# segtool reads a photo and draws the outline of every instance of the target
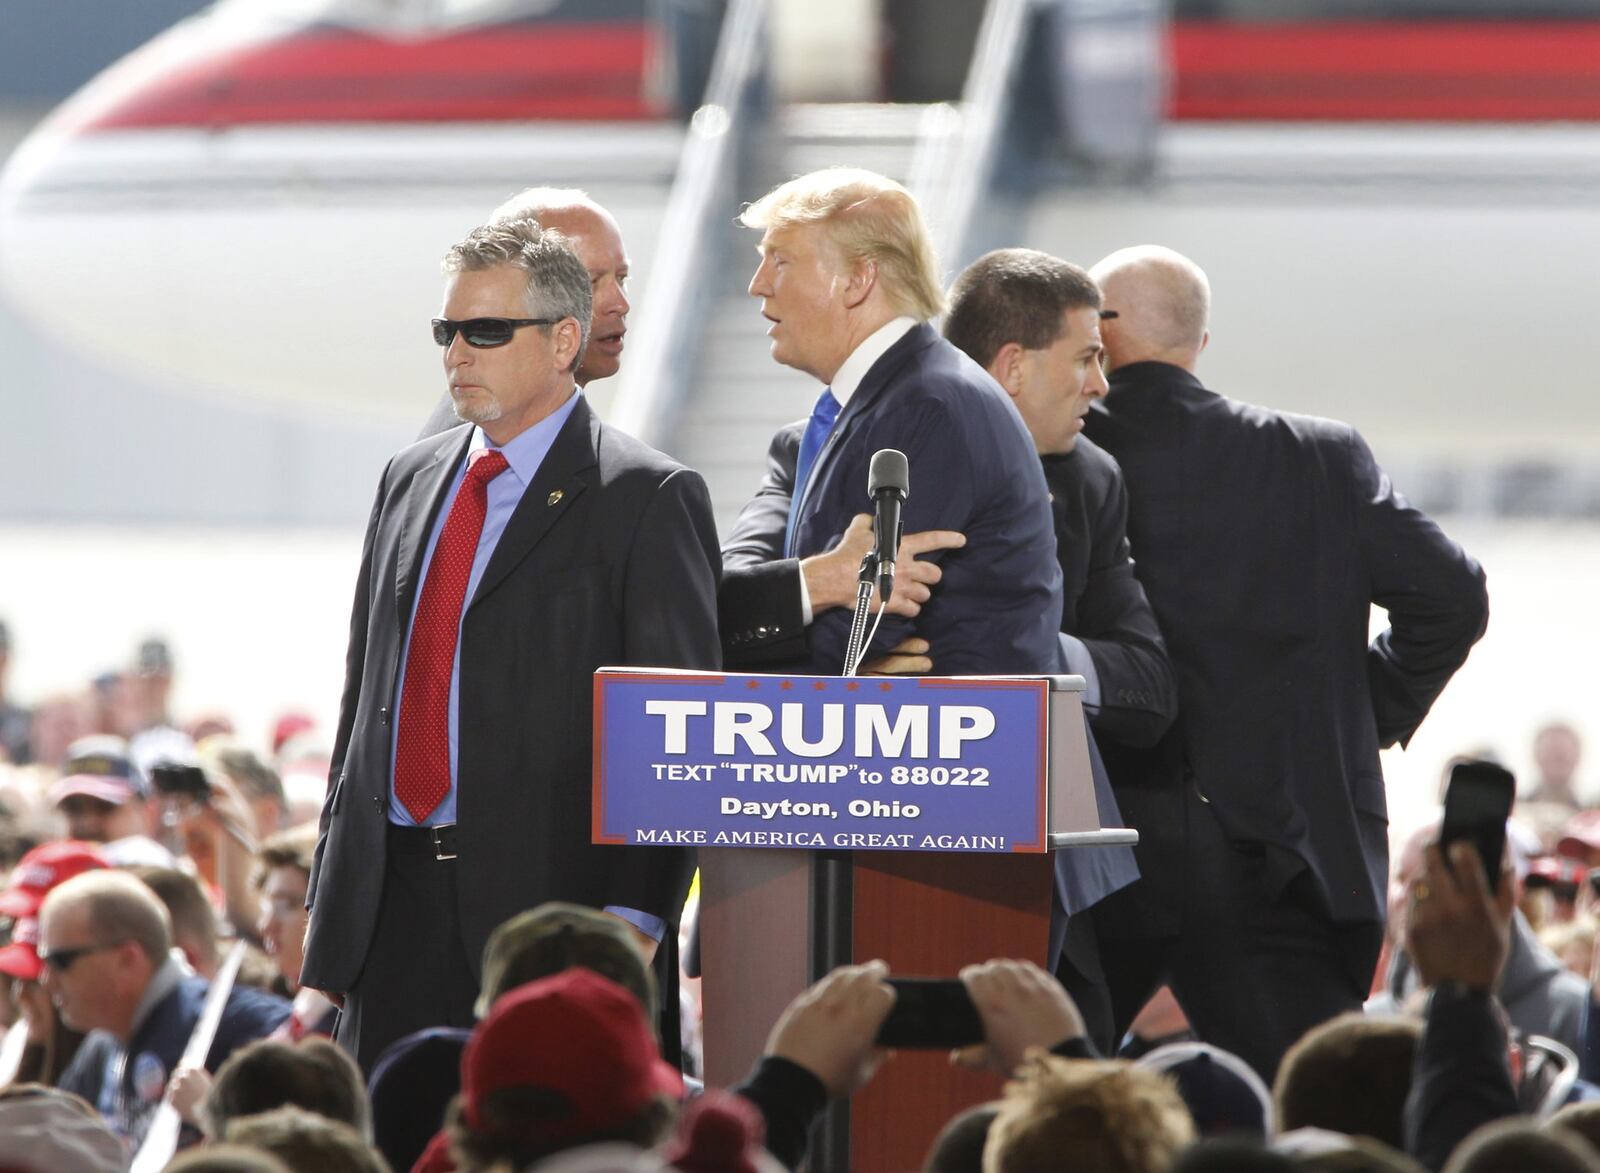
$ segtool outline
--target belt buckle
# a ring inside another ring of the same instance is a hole
[[[454,832],[455,823],[430,827],[436,861],[452,860],[457,858],[457,854],[453,851],[446,853],[444,842],[443,832],[447,830]]]

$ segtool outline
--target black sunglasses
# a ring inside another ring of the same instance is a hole
[[[119,941],[104,944],[85,946],[71,949],[53,950],[46,954],[41,954],[38,959],[53,971],[59,974],[66,972],[84,955],[116,948],[124,942]]]
[[[440,318],[432,319],[433,340],[441,347],[448,347],[459,332],[468,344],[476,348],[490,348],[502,346],[510,342],[516,329],[525,326],[550,326],[561,320],[546,318],[520,319],[496,317],[484,317],[458,321]]]

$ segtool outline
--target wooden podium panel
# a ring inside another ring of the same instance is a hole
[[[761,1053],[769,1029],[791,998],[837,963],[882,958],[895,976],[954,977],[963,965],[1002,956],[1045,962],[1053,881],[1051,856],[1044,854],[925,853],[895,852],[827,853],[790,850],[716,849],[700,851],[702,878],[701,928],[706,1074],[713,1087],[739,1082]],[[1000,1079],[951,1068],[945,1051],[898,1052],[847,1105],[832,1110],[809,1167],[815,1173],[915,1170],[940,1127],[957,1112],[998,1095]]]
[[[857,854],[853,898],[854,957],[863,960],[882,958],[897,976],[953,977],[964,965],[1007,956],[1045,964],[1051,903],[1052,857],[1048,855],[873,853]],[[851,1099],[850,1170],[918,1170],[929,1146],[943,1125],[958,1112],[999,1095],[1001,1078],[951,1067],[947,1051],[901,1050]]]
[[[707,1086],[728,1087],[742,1081],[763,1051],[767,1036],[784,1007],[812,981],[810,932],[813,855],[812,851],[719,848],[700,851],[701,892],[699,918],[704,1024],[703,1049]]]

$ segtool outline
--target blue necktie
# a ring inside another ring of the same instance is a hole
[[[795,557],[794,542],[798,515],[811,470],[841,410],[841,406],[829,389],[825,389],[818,398],[801,441],[798,454],[795,483],[785,536],[785,557]]]

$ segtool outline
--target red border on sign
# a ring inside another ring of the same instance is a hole
[[[614,681],[641,680],[652,674],[643,672],[597,670],[593,676],[593,730],[591,784],[591,843],[603,845],[628,845],[625,836],[609,836],[604,833],[604,788],[602,782],[604,767],[604,738],[605,686]],[[728,674],[688,674],[672,673],[671,678],[679,683],[724,684]]]
[[[1036,837],[1030,844],[1012,844],[1011,852],[1037,855],[1048,850],[1049,680],[1044,678],[1034,679],[995,679],[917,678],[918,688],[943,689],[1032,689],[1037,691],[1039,707],[1039,726],[1041,733],[1037,771],[1037,786],[1036,807],[1038,814]]]

